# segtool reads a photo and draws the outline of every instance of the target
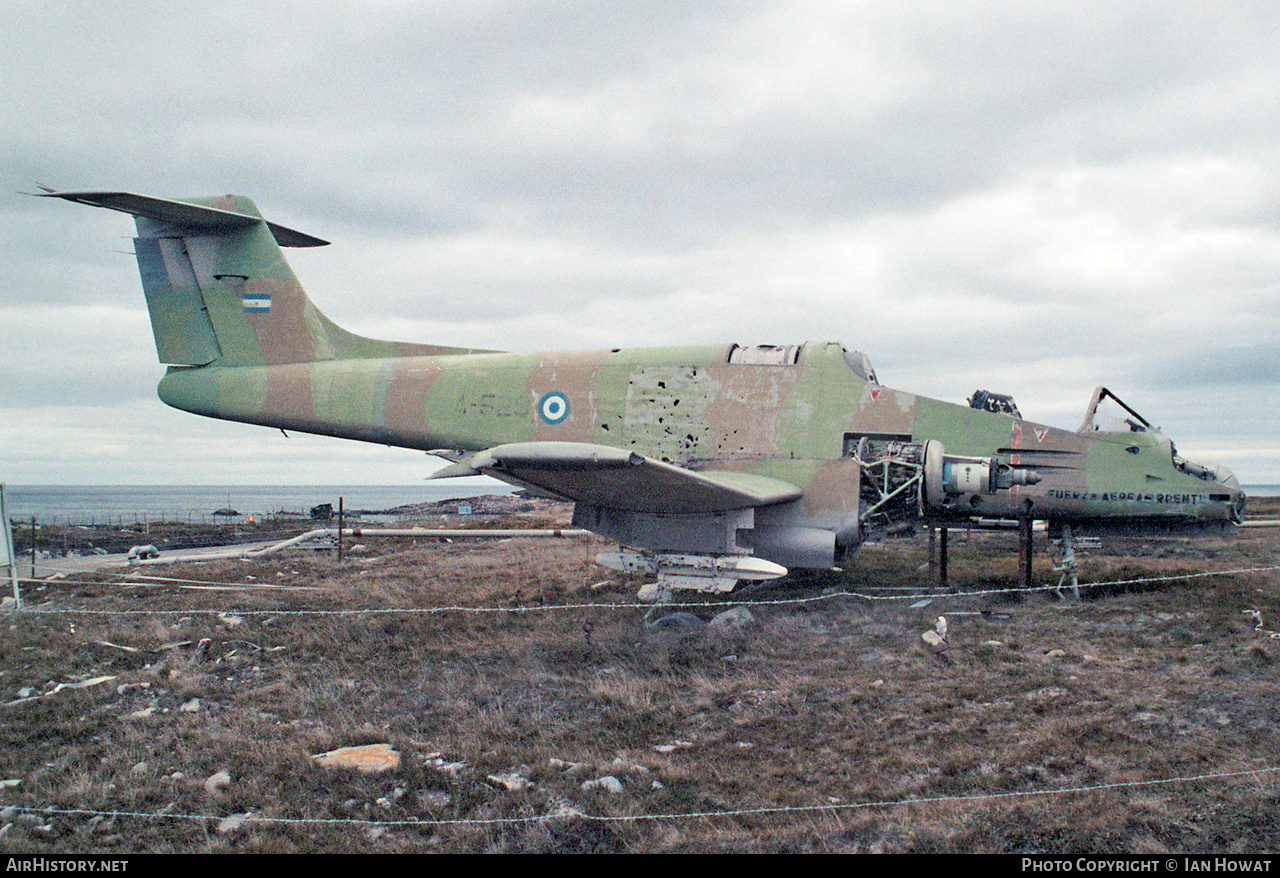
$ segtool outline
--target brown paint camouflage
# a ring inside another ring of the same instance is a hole
[[[505,353],[368,339],[335,326],[309,300],[285,260],[278,243],[324,243],[264,221],[250,200],[235,196],[167,201],[120,193],[50,193],[136,214],[140,271],[161,359],[173,364],[159,386],[160,397],[171,406],[212,417],[462,456],[491,449],[483,470],[504,478],[502,456],[521,461],[528,483],[575,485],[584,511],[605,533],[648,534],[679,546],[690,543],[674,528],[717,534],[714,551],[735,528],[759,551],[823,563],[838,542],[856,534],[865,471],[851,455],[861,439],[912,445],[945,475],[951,465],[977,466],[1022,482],[982,491],[959,488],[922,513],[944,521],[1025,515],[1067,521],[1229,522],[1242,509],[1243,495],[1232,478],[1199,475],[1178,460],[1170,442],[1155,432],[1068,431],[886,388],[861,371],[856,358],[837,343],[812,343],[752,362],[735,362],[729,345],[543,353]],[[732,480],[751,476],[762,479],[742,497],[778,498],[777,485],[794,486],[798,500],[749,502],[736,518],[695,521],[697,511],[738,496]],[[592,448],[638,454],[635,473],[608,470],[625,464]],[[649,509],[685,509],[682,523],[646,518]],[[648,491],[668,492],[668,500],[639,496]],[[616,506],[601,512],[601,496]]]

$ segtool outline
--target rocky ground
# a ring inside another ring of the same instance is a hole
[[[1017,562],[1008,536],[952,536],[952,594],[927,594],[924,539],[865,547],[846,573],[801,576],[720,602],[697,600],[652,616],[631,601],[639,582],[620,580],[590,561],[603,542],[552,540],[369,542],[340,564],[324,552],[138,570],[25,586],[29,608],[0,621],[0,847],[12,852],[274,851],[771,851],[1256,852],[1280,846],[1280,703],[1279,531],[1253,530],[1234,541],[1105,543],[1085,557],[1082,581],[1147,580],[1087,589],[1079,602],[1011,590]],[[494,522],[539,527],[565,523],[563,509],[543,509]],[[921,637],[947,618],[946,639],[933,647]],[[1057,580],[1040,545],[1037,581]]]

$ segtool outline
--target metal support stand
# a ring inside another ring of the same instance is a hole
[[[945,526],[940,527],[939,554],[938,585],[939,590],[945,590],[948,586],[948,553],[949,529]]]
[[[938,568],[936,550],[937,527],[933,523],[929,523],[928,528],[928,577],[930,584],[938,583],[939,579],[937,572]]]
[[[1033,554],[1032,529],[1032,520],[1027,514],[1021,514],[1018,521],[1019,541],[1019,588],[1026,589],[1031,588]]]
[[[929,532],[928,562],[929,570],[929,581],[937,590],[945,590],[948,586],[948,552],[949,530],[947,526],[941,526],[929,523]]]

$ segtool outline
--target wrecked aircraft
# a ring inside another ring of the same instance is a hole
[[[866,356],[834,342],[744,347],[735,344],[549,353],[514,353],[373,340],[350,333],[328,320],[309,300],[283,257],[281,246],[322,246],[326,241],[265,221],[249,198],[230,196],[168,200],[119,192],[46,190],[45,196],[130,213],[137,222],[136,255],[160,361],[169,367],[158,388],[162,401],[179,409],[216,418],[422,450],[452,461],[433,478],[482,474],[574,503],[574,523],[630,547],[597,559],[610,567],[656,573],[660,589],[730,590],[743,580],[774,578],[793,568],[832,568],[864,542],[926,522],[965,526],[1041,520],[1078,534],[1118,528],[1127,533],[1229,531],[1242,517],[1245,495],[1228,470],[1187,462],[1149,422],[1100,387],[1080,429],[1069,431],[1024,421],[1010,397],[981,390],[961,406],[881,386]],[[1095,424],[1098,404],[1109,397],[1129,416],[1116,425]]]

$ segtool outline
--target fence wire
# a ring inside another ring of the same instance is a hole
[[[245,823],[285,825],[345,825],[363,827],[427,827],[521,825],[574,819],[602,823],[632,823],[757,816],[778,816],[819,813],[837,813],[859,810],[896,808],[932,804],[964,804],[1038,797],[1070,795],[1265,776],[1280,772],[1280,767],[1270,766],[1260,768],[1068,787],[947,796],[909,797],[900,799],[796,805],[759,806],[709,811],[675,812],[623,815],[592,815],[575,808],[554,810],[546,814],[516,817],[432,819],[428,818],[385,819],[286,817],[258,815],[250,813],[219,816],[203,814],[144,812],[119,810],[63,809],[50,806],[5,806],[14,812],[50,816],[80,816],[108,818],[124,817],[142,819],[204,821],[238,818]]]
[[[167,610],[147,609],[103,610],[26,604],[21,613],[33,615],[93,615],[104,616],[213,614],[318,616],[461,613],[480,614],[544,613],[583,610],[618,610],[651,609],[655,604],[637,601],[610,601],[573,603],[488,606],[444,605],[425,607],[379,607],[375,608],[242,610],[229,606]],[[767,598],[729,598],[687,604],[673,603],[666,605],[674,609],[682,607],[790,606],[845,600],[874,602],[937,601],[959,598],[1017,594],[1022,595],[1062,590],[1056,584],[1027,587],[1009,587],[947,592],[925,591],[891,595],[843,591],[804,596]],[[280,583],[234,582],[144,576],[113,581],[61,579],[57,580],[19,579],[21,583],[48,585],[109,585],[202,586],[210,588],[255,590],[277,590],[283,593],[300,591],[304,588]],[[1280,565],[1260,566],[1079,583],[1080,590],[1202,579],[1215,577],[1266,573],[1280,570]]]

